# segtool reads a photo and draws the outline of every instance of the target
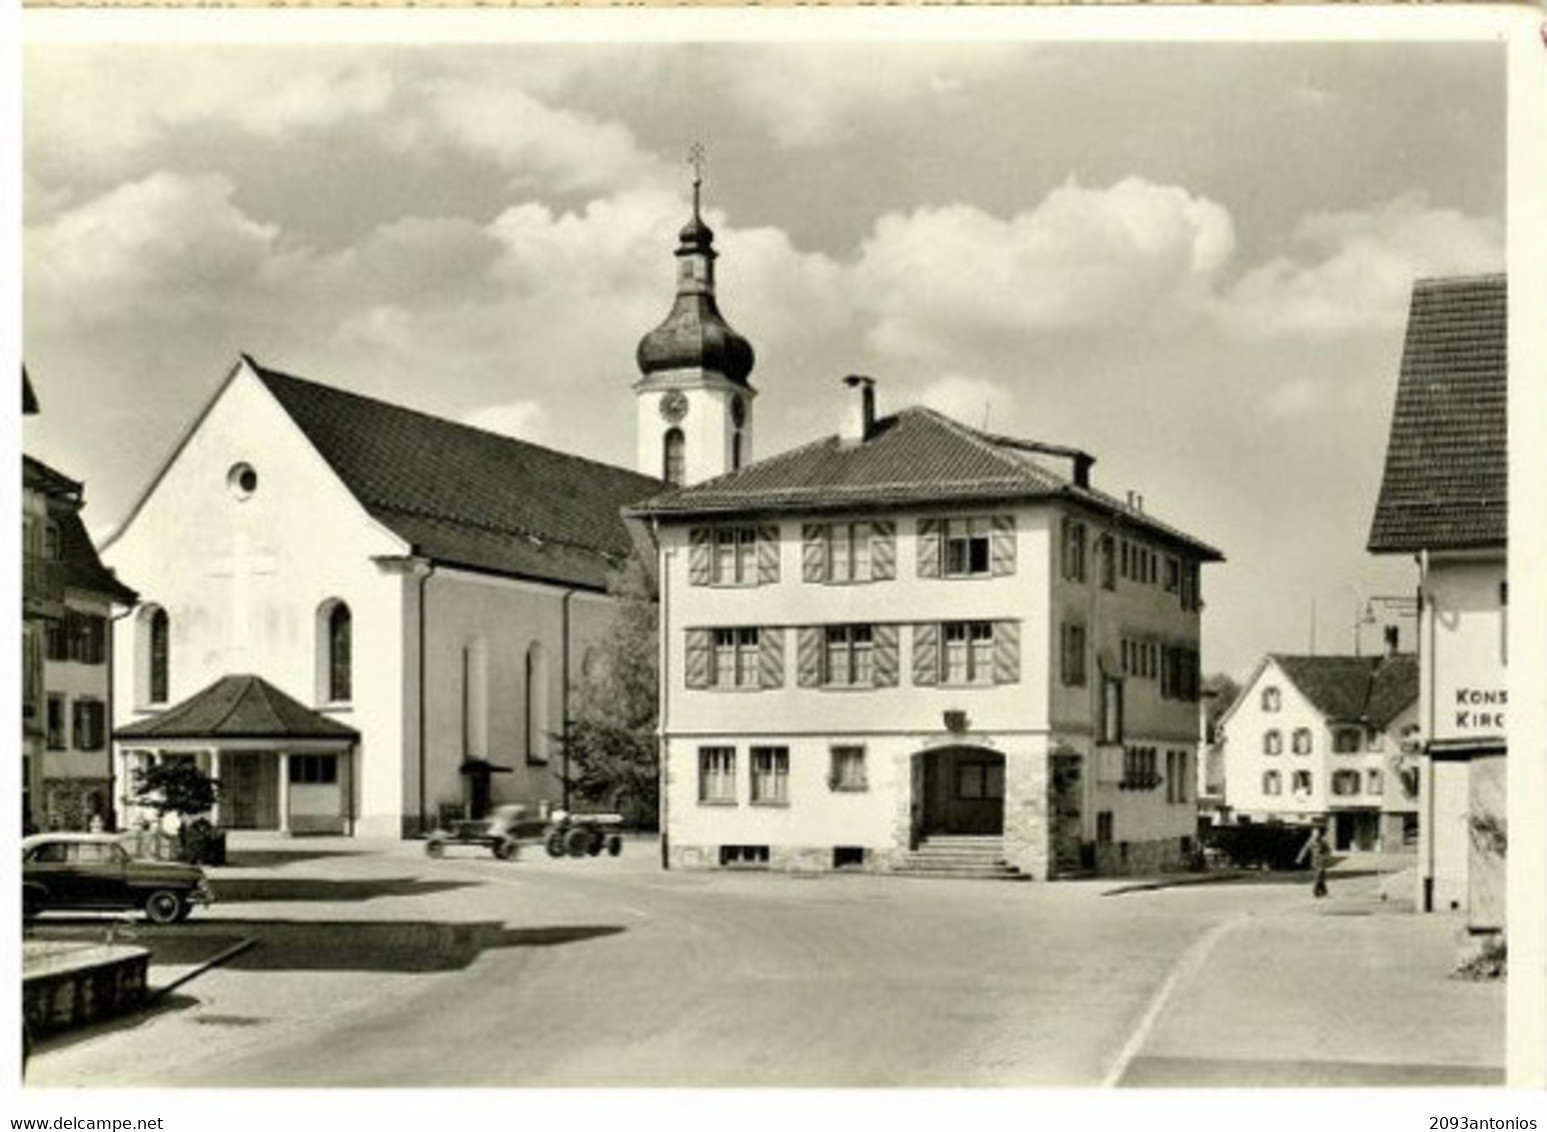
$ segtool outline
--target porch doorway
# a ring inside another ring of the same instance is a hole
[[[249,752],[224,752],[221,756],[219,780],[221,788],[219,807],[222,827],[232,829],[275,830],[279,829],[278,782],[278,756]]]
[[[1005,768],[1004,755],[987,749],[967,746],[954,746],[923,753],[917,756],[922,802],[919,834],[924,837],[937,834],[996,835],[1003,833]]]

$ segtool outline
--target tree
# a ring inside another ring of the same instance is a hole
[[[155,811],[160,820],[168,814],[175,814],[179,820],[177,832],[180,858],[187,860],[203,858],[205,852],[203,831],[191,840],[188,819],[209,812],[218,800],[219,783],[192,761],[177,759],[137,768],[134,773],[134,794],[137,802]]]
[[[653,829],[658,821],[659,792],[658,711],[658,622],[655,585],[650,571],[636,556],[612,575],[607,589],[617,600],[616,612],[592,664],[577,686],[564,744],[569,788],[581,801],[620,811],[634,825]]]
[[[1243,689],[1237,681],[1226,673],[1214,673],[1205,677],[1202,682],[1202,687],[1207,734],[1210,742],[1216,741],[1217,722],[1223,715],[1237,700]]]

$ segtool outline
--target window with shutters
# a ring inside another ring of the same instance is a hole
[[[1179,592],[1181,587],[1182,567],[1179,559],[1171,556],[1166,556],[1164,563],[1163,585],[1166,592],[1173,593]]]
[[[1366,792],[1371,795],[1383,795],[1384,788],[1382,771],[1378,769],[1370,769],[1367,773],[1367,781]]]
[[[1354,728],[1341,727],[1334,730],[1334,752],[1340,754],[1354,754],[1360,751],[1362,739],[1361,731]]]
[[[829,524],[827,528],[828,550],[826,580],[838,582],[866,581],[870,579],[871,569],[871,525],[865,522]]]
[[[714,532],[712,577],[714,585],[751,585],[757,582],[756,556],[757,546],[757,531],[754,527],[720,528]]]
[[[68,741],[66,719],[66,697],[61,694],[50,693],[47,698],[47,747],[52,750],[63,750],[68,748]]]
[[[86,665],[102,665],[105,659],[106,621],[104,617],[73,611],[67,611],[68,659]]]
[[[1063,578],[1068,581],[1082,583],[1086,581],[1086,552],[1087,530],[1084,523],[1066,518],[1063,522]]]
[[[1282,753],[1282,733],[1276,728],[1265,732],[1263,738],[1263,751],[1265,755],[1275,756]]]
[[[1265,771],[1262,777],[1262,794],[1270,796],[1279,796],[1282,792],[1282,782],[1281,773],[1276,770]]]
[[[1261,694],[1261,711],[1266,712],[1278,712],[1281,708],[1281,692],[1277,687],[1271,686],[1264,689]]]
[[[1360,772],[1356,770],[1341,770],[1333,773],[1331,783],[1332,793],[1337,796],[1349,796],[1356,795],[1360,792],[1361,780]]]
[[[699,748],[699,799],[701,803],[733,806],[736,802],[735,770],[736,756],[735,748],[730,746],[708,746]]]
[[[760,631],[756,628],[717,628],[713,630],[714,659],[711,684],[719,689],[744,688],[760,687],[759,653],[760,649]]]
[[[769,747],[753,746],[750,751],[751,763],[751,803],[766,805],[788,805],[789,752],[787,747]]]
[[[946,577],[980,576],[991,573],[990,546],[990,520],[986,518],[964,519],[949,519],[945,523],[942,570]]]
[[[64,620],[56,619],[46,622],[44,633],[44,652],[46,660],[57,662],[67,661],[69,657],[69,634]]]
[[[1313,739],[1311,729],[1304,727],[1299,727],[1294,730],[1292,738],[1292,748],[1295,755],[1308,755],[1312,753],[1313,747]]]
[[[105,706],[101,701],[82,699],[74,702],[72,725],[75,749],[83,751],[97,751],[103,749],[105,741]]]
[[[854,625],[825,626],[822,678],[825,687],[872,687],[874,682],[874,631],[872,625]]]
[[[1115,590],[1117,582],[1117,550],[1115,537],[1110,534],[1103,534],[1097,542],[1097,552],[1100,574],[1100,583],[1103,589]]]
[[[1084,624],[1074,623],[1066,623],[1061,626],[1061,676],[1063,684],[1071,686],[1084,686],[1086,682],[1086,632]]]
[[[943,657],[941,683],[957,685],[994,683],[993,659],[994,623],[983,621],[967,622],[947,622],[942,625]]]
[[[1189,560],[1183,563],[1181,576],[1180,603],[1182,609],[1187,610],[1201,609],[1200,567],[1197,562]]]
[[[1119,676],[1103,675],[1102,682],[1100,733],[1100,741],[1105,744],[1114,744],[1122,742],[1124,731],[1124,682]]]
[[[807,583],[849,584],[891,579],[895,577],[895,523],[889,519],[860,522],[810,523],[803,526],[802,579]]]
[[[1307,795],[1313,792],[1313,780],[1311,771],[1294,771],[1290,790],[1297,795]]]
[[[867,791],[866,748],[861,745],[836,745],[831,748],[831,765],[829,784],[831,790],[841,792]]]

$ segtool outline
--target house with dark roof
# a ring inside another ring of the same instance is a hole
[[[1413,289],[1383,477],[1367,545],[1371,553],[1412,556],[1419,595],[1419,737],[1423,751],[1417,900],[1424,910],[1466,910],[1472,928],[1490,930],[1503,927],[1505,887],[1503,857],[1477,829],[1502,822],[1506,812],[1507,687],[1507,436],[1508,432],[1507,281],[1502,275],[1420,280]]]
[[[116,613],[133,606],[137,595],[103,565],[82,521],[84,485],[26,454],[22,460],[23,651],[22,736],[23,828],[83,830],[113,820],[114,772],[108,739],[112,700],[109,665]],[[23,411],[28,417],[41,409],[25,368],[23,372]]]
[[[1415,750],[1418,691],[1417,657],[1393,650],[1378,656],[1269,654],[1217,723],[1224,764],[1224,798],[1229,821],[1326,825],[1336,850],[1398,850],[1412,842],[1417,832],[1418,761]]]
[[[1211,545],[1092,484],[1093,457],[1077,449],[985,433],[923,407],[877,416],[871,379],[849,378],[850,419],[840,434],[653,496],[627,513],[652,525],[659,548],[664,829],[670,866],[862,869],[1032,877],[1155,869],[1182,860],[1196,831],[1201,565],[1223,559]]]
[[[660,490],[660,481],[278,371],[243,355],[177,444],[105,549],[109,561],[141,584],[141,599],[122,631],[114,659],[118,705],[114,737],[121,782],[149,760],[192,757],[222,781],[223,795],[216,817],[224,827],[398,836],[432,826],[446,814],[479,814],[500,801],[555,803],[564,797],[559,749],[572,683],[589,663],[612,618],[607,576],[632,553],[620,509]]]

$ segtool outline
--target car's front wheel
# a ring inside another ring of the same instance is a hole
[[[163,889],[152,892],[145,900],[144,911],[147,919],[156,924],[171,924],[185,918],[185,901],[177,891]]]

